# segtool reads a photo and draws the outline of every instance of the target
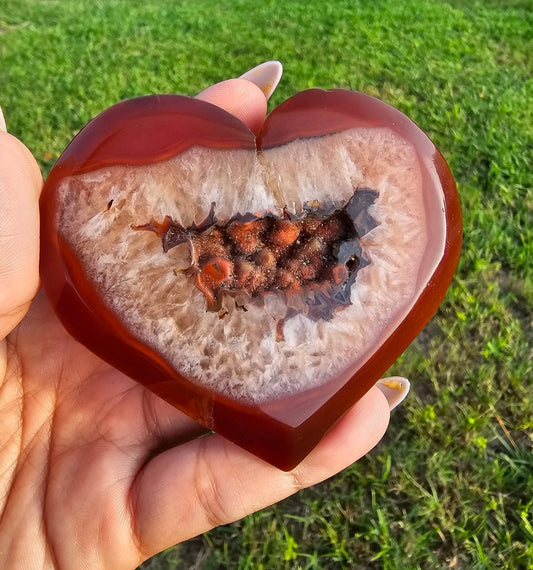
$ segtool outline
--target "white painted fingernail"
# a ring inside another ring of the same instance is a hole
[[[7,129],[3,113],[1,107],[0,108],[0,130],[6,132],[7,132]]]
[[[282,64],[278,61],[267,61],[251,69],[239,77],[254,83],[263,91],[267,100],[268,100],[276,88],[281,78],[283,70]]]
[[[376,385],[383,393],[387,400],[391,411],[399,405],[407,396],[410,390],[410,382],[406,378],[400,377],[390,377],[388,378],[380,379]]]

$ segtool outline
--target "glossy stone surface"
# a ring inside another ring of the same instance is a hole
[[[452,278],[461,246],[461,212],[453,178],[440,152],[416,125],[395,109],[367,95],[341,90],[308,90],[289,99],[271,113],[257,138],[242,122],[208,103],[180,96],[150,96],[119,103],[92,120],[69,145],[50,174],[42,194],[42,280],[48,296],[66,329],[88,348],[207,427],[284,470],[294,467],[317,443],[327,430],[377,381],[435,313]],[[373,197],[350,218],[342,213],[354,196],[362,198]]]

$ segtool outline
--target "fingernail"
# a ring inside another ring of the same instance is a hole
[[[278,61],[267,61],[251,69],[239,77],[254,83],[263,91],[267,100],[268,100],[276,88],[281,78],[283,70],[282,64]]]
[[[376,386],[381,390],[388,402],[390,411],[397,407],[407,396],[410,390],[410,382],[406,378],[400,377],[391,377],[389,378],[381,379],[377,382]]]
[[[0,131],[8,132],[7,131],[7,129],[3,113],[1,107],[0,108]]]

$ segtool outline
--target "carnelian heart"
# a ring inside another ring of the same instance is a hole
[[[118,103],[91,121],[71,142],[49,175],[42,196],[42,283],[66,329],[89,349],[201,423],[283,470],[295,467],[317,443],[327,430],[377,381],[437,310],[455,271],[461,243],[461,212],[453,178],[440,152],[414,123],[397,110],[369,96],[341,90],[308,90],[289,99],[271,113],[257,138],[243,123],[211,104],[181,96],[150,96]]]

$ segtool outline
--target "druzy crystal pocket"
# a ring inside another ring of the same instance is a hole
[[[180,96],[152,96],[123,102],[105,111],[85,127],[64,152],[47,180],[42,199],[42,272],[44,287],[68,331],[97,354],[197,420],[272,463],[286,469],[296,465],[350,406],[362,396],[417,334],[438,307],[453,274],[461,242],[460,211],[453,179],[443,158],[426,136],[404,115],[372,97],[350,92],[309,90],[292,97],[271,113],[257,138],[240,121],[208,103]]]

